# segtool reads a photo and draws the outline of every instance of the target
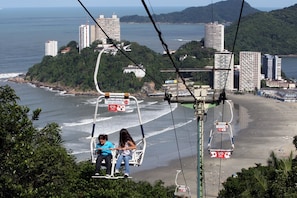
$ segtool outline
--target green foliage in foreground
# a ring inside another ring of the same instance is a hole
[[[218,197],[223,198],[244,198],[250,197],[261,198],[265,197],[269,198],[271,197],[275,198],[282,197],[297,197],[297,157],[293,158],[292,151],[290,156],[286,159],[278,159],[273,152],[272,152],[268,161],[268,165],[264,166],[260,164],[256,164],[256,167],[252,167],[248,169],[244,169],[234,177],[227,178],[227,182],[223,183],[224,189],[220,191]],[[297,136],[295,136],[293,142],[293,143],[297,149]]]
[[[62,144],[59,125],[55,123],[48,124],[43,129],[38,129],[33,126],[33,122],[39,118],[40,109],[31,112],[28,107],[21,106],[16,102],[20,99],[15,95],[15,91],[8,86],[0,86],[0,148],[1,149],[0,156],[0,197],[28,197],[32,198],[36,197],[93,197],[112,198],[133,197],[137,198],[158,197],[172,197],[174,191],[174,187],[165,187],[163,181],[157,181],[153,185],[147,182],[135,182],[131,180],[100,180],[90,178],[94,171],[94,166],[89,162],[84,162],[77,164],[73,156],[69,154]],[[28,116],[32,114],[32,119]]]

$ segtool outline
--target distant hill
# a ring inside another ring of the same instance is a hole
[[[257,13],[246,17],[242,18],[239,29],[234,52],[246,50],[251,51],[259,51],[263,53],[278,54],[286,55],[291,54],[297,54],[297,3],[293,6],[289,7],[283,9],[266,12]],[[225,42],[226,44],[225,49],[232,50],[237,25],[235,23],[225,28]]]
[[[216,21],[221,22],[219,23],[232,22],[238,20],[239,15],[242,2],[241,0],[227,0],[205,6],[197,7],[191,7],[187,8],[180,12],[174,12],[166,14],[152,15],[156,22],[169,23],[206,23]],[[149,23],[150,21],[147,16],[131,15],[132,16],[124,16],[120,18],[121,23],[122,22]],[[243,16],[251,15],[255,13],[262,12],[261,11],[251,7],[248,3],[244,2]]]

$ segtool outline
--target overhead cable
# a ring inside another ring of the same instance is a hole
[[[196,99],[194,95],[190,89],[186,84],[185,79],[184,79],[179,71],[179,69],[176,65],[170,53],[168,46],[164,41],[162,37],[162,33],[158,28],[155,21],[154,20],[144,0],[142,0],[142,3],[155,29],[158,35],[159,39],[171,62],[176,71],[176,72],[182,81],[186,88],[190,94],[194,99],[196,102]]]

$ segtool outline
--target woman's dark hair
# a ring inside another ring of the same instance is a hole
[[[129,141],[133,142],[135,145],[135,143],[133,139],[129,133],[128,130],[123,128],[123,129],[120,130],[120,133],[119,144],[121,147],[125,147],[126,142]]]

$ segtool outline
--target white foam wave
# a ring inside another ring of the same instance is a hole
[[[163,129],[157,131],[149,132],[146,131],[145,137],[147,138],[161,134],[169,131],[175,129],[177,129],[186,125],[194,121],[196,119],[193,119],[188,121],[180,123],[179,123],[174,126],[167,127]],[[140,136],[136,136],[135,139],[136,141],[142,139],[142,137]]]
[[[31,83],[28,83],[29,86],[33,88],[36,88],[36,85]]]
[[[75,96],[75,94],[68,94],[67,91],[61,91],[59,92],[55,95],[64,96]]]
[[[74,155],[82,154],[86,153],[90,153],[90,150],[83,150],[79,151],[72,151],[71,154]]]
[[[158,103],[158,101],[154,101],[152,102],[148,102],[148,105],[153,105]]]
[[[0,73],[0,79],[7,79],[19,76],[23,74],[24,73]]]
[[[67,123],[63,123],[63,126],[70,127],[76,126],[80,126],[90,124],[93,122],[93,119],[85,119],[81,120],[77,122]],[[99,122],[109,120],[113,118],[111,117],[107,117],[103,118],[100,118],[96,119],[96,122]]]

